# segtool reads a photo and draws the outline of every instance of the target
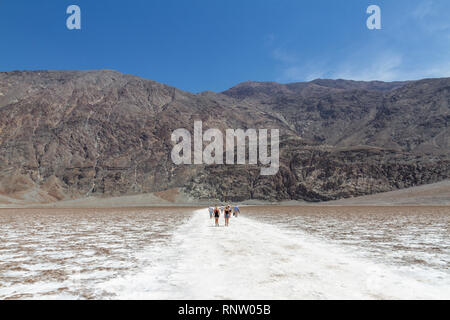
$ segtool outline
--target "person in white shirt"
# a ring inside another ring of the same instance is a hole
[[[235,205],[233,209],[233,215],[234,217],[238,217],[239,212],[240,214],[240,210],[238,206],[239,205]]]
[[[210,219],[214,218],[213,217],[214,209],[213,207],[209,207],[208,209],[209,211]]]

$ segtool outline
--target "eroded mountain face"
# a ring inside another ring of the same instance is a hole
[[[247,199],[320,201],[373,193],[439,181],[450,177],[450,134],[449,130],[450,108],[450,79],[430,79],[412,82],[359,82],[339,80],[321,80],[283,85],[275,83],[243,83],[222,93],[207,92],[196,95],[149,80],[108,70],[102,71],[45,71],[0,73],[0,195],[32,202],[45,202],[79,198],[89,195],[113,196],[153,192],[176,188],[193,197],[202,199],[241,200]],[[176,128],[186,128],[192,132],[195,120],[202,120],[204,129],[251,128],[280,129],[281,139],[280,171],[276,176],[261,176],[259,167],[249,165],[177,166],[173,164],[170,155],[172,149],[171,134]]]

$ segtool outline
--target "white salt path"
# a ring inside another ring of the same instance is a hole
[[[106,292],[120,299],[423,299],[450,299],[450,288],[448,281],[438,284],[425,283],[400,274],[385,266],[353,257],[337,246],[322,242],[302,232],[292,232],[264,223],[240,216],[230,221],[230,227],[225,228],[221,217],[221,227],[216,229],[206,210],[197,210],[187,223],[175,230],[168,244],[151,248],[137,255],[138,260],[146,262],[139,272],[111,280],[100,285],[97,289],[100,296]]]

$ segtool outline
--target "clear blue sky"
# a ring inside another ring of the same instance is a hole
[[[165,83],[193,92],[208,90],[221,91],[246,80],[289,82],[309,80],[316,78],[341,78],[361,80],[400,80],[450,76],[450,0],[309,0],[129,0],[125,1],[105,0],[0,0],[0,71],[48,69],[113,69]],[[69,31],[66,27],[66,8],[72,4],[80,5],[82,16],[82,31]],[[373,3],[381,7],[382,30],[369,31],[366,26],[366,8]]]

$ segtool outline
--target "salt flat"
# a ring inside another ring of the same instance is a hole
[[[450,295],[449,268],[450,264],[448,226],[450,222],[450,206],[400,206],[250,206],[241,208],[243,215],[231,219],[230,227],[215,227],[206,210],[189,207],[121,208],[78,208],[0,209],[0,299],[409,299],[448,299]]]

